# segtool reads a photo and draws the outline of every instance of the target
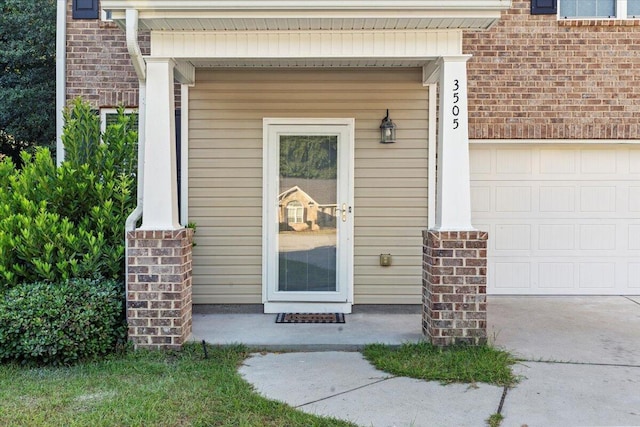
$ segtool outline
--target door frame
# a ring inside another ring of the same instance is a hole
[[[262,294],[265,313],[294,312],[335,312],[350,313],[353,302],[353,222],[355,119],[351,118],[263,118],[263,191],[262,236]],[[339,192],[340,198],[337,202],[340,208],[346,204],[350,210],[340,228],[340,237],[337,243],[339,247],[338,270],[338,285],[339,289],[334,298],[319,294],[319,300],[315,301],[296,300],[296,293],[280,293],[274,290],[278,272],[278,263],[277,250],[278,246],[277,205],[269,201],[276,200],[279,193],[277,169],[279,163],[278,142],[271,139],[283,133],[292,133],[299,134],[310,128],[323,128],[339,129],[344,138],[339,141],[338,167],[344,171],[344,185]]]

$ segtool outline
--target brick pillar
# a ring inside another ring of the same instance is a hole
[[[192,229],[180,229],[168,231],[153,231],[137,230],[128,233],[127,273],[128,277],[127,294],[127,315],[129,339],[134,343],[135,348],[163,348],[178,349],[190,336],[192,329]]]
[[[424,247],[423,254],[423,304],[422,325],[423,333],[433,345],[443,346],[457,344],[467,344],[478,345],[486,343],[487,336],[486,325],[486,297],[487,233],[480,231],[435,231],[429,230],[423,232]]]

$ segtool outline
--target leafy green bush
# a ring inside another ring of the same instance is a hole
[[[65,112],[65,124],[63,139],[66,151],[66,160],[57,168],[48,149],[38,148],[34,154],[22,152],[23,169],[17,169],[13,161],[9,158],[0,161],[0,292],[22,283],[42,281],[60,282],[75,278],[111,278],[123,283],[125,254],[124,227],[126,218],[135,205],[137,134],[133,120],[120,109],[116,123],[107,127],[105,133],[101,136],[99,119],[87,103],[77,100]]]
[[[31,364],[69,364],[78,360],[100,356],[114,349],[115,344],[124,339],[122,287],[112,280],[94,281],[82,279],[58,283],[44,283],[22,284],[7,291],[0,297],[0,361],[18,361]]]

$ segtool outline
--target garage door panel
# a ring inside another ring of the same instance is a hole
[[[471,174],[477,175],[484,174],[491,174],[492,170],[492,153],[489,151],[478,151],[475,155],[470,158],[470,170]]]
[[[562,174],[564,175],[576,173],[576,155],[575,150],[542,149],[541,149],[540,152],[540,174]]]
[[[489,231],[488,254],[488,292],[495,294],[638,294],[640,290],[640,189],[640,147],[629,145],[578,145],[564,144],[560,146],[524,144],[472,145],[471,155],[472,169],[471,191],[473,224],[479,229]]]
[[[640,174],[640,150],[632,150],[629,156],[629,167],[630,173],[635,174]]]
[[[532,191],[531,187],[525,186],[496,186],[495,191],[496,195],[495,200],[495,210],[498,212],[530,212],[532,207],[531,197],[532,195]]]
[[[640,250],[640,224],[634,225],[633,224],[628,226],[628,243],[627,247],[631,250]]]
[[[495,250],[506,250],[510,251],[525,250],[529,251],[532,249],[531,244],[531,226],[526,224],[502,224],[496,226],[494,233],[495,245]]]
[[[583,149],[581,152],[581,169],[582,174],[614,174],[618,172],[617,167],[617,154],[615,150],[605,148],[601,149]]]
[[[640,263],[635,264],[627,264],[614,258],[608,259],[595,256],[585,257],[568,257],[559,261],[559,257],[541,257],[534,259],[529,257],[515,256],[508,257],[496,257],[497,261],[488,262],[488,269],[491,273],[488,282],[492,294],[546,294],[550,295],[567,294],[577,294],[592,295],[605,294],[608,289],[610,294],[616,294],[616,289],[623,283],[631,283],[629,287],[631,294],[637,294],[640,284],[637,279],[640,269]]]
[[[616,240],[616,224],[583,224],[579,226],[580,243],[578,248],[584,250],[597,250],[601,251],[612,250],[612,251],[617,249]]]
[[[640,261],[635,263],[629,263],[628,268],[629,286],[633,289],[634,287],[637,295],[640,291]]]
[[[529,174],[532,172],[532,160],[533,158],[531,149],[512,149],[498,148],[496,151],[496,172],[499,174],[518,174],[516,175]]]
[[[629,187],[628,194],[629,194],[628,198],[629,204],[629,211],[634,212],[640,212],[640,187],[632,186],[633,187]]]
[[[539,226],[538,241],[538,248],[545,251],[554,250],[574,250],[576,246],[576,235],[575,226],[572,224],[542,224]]]
[[[581,262],[579,265],[579,287],[582,288],[602,289],[607,288],[611,289],[614,288],[616,280],[616,267],[614,262]]]
[[[539,287],[544,289],[547,288],[560,289],[573,288],[573,284],[575,283],[575,265],[570,262],[548,262],[540,261],[538,265]]]
[[[471,185],[471,204],[474,212],[489,212],[490,210],[492,197],[491,196],[491,188],[487,185]]]
[[[580,208],[582,212],[616,212],[616,186],[582,186],[580,190]]]
[[[540,212],[573,212],[575,209],[575,188],[568,186],[541,186],[539,190],[540,192]]]
[[[510,262],[499,262],[491,263],[493,267],[495,278],[495,282],[494,286],[497,288],[518,289],[531,289],[531,267],[529,262],[518,262],[512,261]]]

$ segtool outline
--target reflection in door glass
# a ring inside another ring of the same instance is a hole
[[[337,207],[337,135],[281,135],[279,142],[279,227],[278,249],[279,253],[279,272],[278,291],[312,292],[317,291],[337,291],[336,285]]]

